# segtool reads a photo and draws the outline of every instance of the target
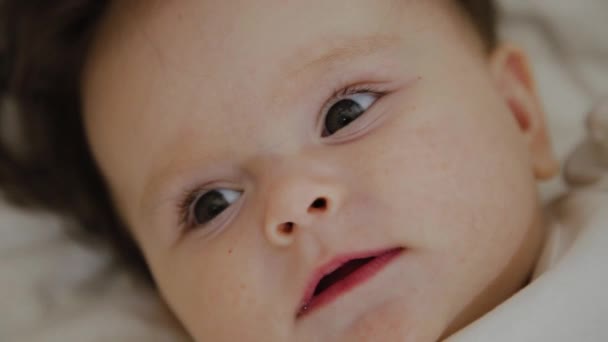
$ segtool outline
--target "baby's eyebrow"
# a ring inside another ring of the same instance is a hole
[[[380,50],[396,46],[399,39],[397,35],[382,34],[378,33],[373,35],[361,36],[356,36],[332,38],[297,50],[295,54],[288,61],[284,68],[288,77],[294,77],[307,71],[338,64],[344,63],[355,58],[370,55]]]

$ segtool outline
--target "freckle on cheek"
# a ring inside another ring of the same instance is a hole
[[[232,254],[233,250],[234,249],[229,249],[228,252],[228,254]]]

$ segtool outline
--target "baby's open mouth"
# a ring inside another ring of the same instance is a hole
[[[301,305],[295,317],[299,318],[313,311],[345,294],[350,290],[370,279],[403,252],[405,248],[399,247],[380,251],[352,254],[348,256],[338,257],[318,270],[309,285]]]

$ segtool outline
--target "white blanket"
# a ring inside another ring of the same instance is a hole
[[[107,256],[81,248],[62,235],[61,223],[52,217],[16,211],[0,205],[0,341],[59,341],[63,342],[110,341],[186,341],[155,296],[131,281],[123,270],[107,270]],[[563,159],[584,136],[583,116],[602,93],[608,95],[608,0],[503,0],[505,16],[503,31],[505,36],[521,45],[530,52],[549,117],[550,126],[556,150]],[[608,341],[605,331],[588,329],[595,327],[608,327],[605,297],[599,287],[608,283],[606,274],[607,248],[599,248],[608,245],[607,210],[598,210],[581,217],[568,216],[560,218],[572,224],[576,221],[589,227],[562,261],[536,283],[463,332],[457,341]],[[608,203],[608,195],[594,194],[563,205],[581,213],[588,203]],[[565,190],[563,182],[555,181],[542,187],[545,199]],[[585,324],[570,324],[563,317],[569,317]],[[568,296],[559,291],[565,288],[573,289]],[[547,312],[562,312],[568,315],[546,315]],[[529,303],[544,303],[532,307]]]

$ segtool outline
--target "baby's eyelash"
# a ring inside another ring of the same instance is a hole
[[[358,94],[363,93],[368,93],[376,95],[379,99],[387,94],[388,90],[384,88],[377,84],[369,84],[362,83],[358,84],[348,86],[336,88],[332,93],[330,97],[324,104],[321,108],[317,122],[322,122],[323,118],[325,114],[333,105],[337,103],[341,100],[350,95]]]
[[[329,103],[333,102],[347,96],[360,93],[371,93],[380,96],[384,95],[387,92],[383,89],[380,89],[377,85],[375,86],[370,85],[366,84],[360,84],[356,85],[353,85],[345,87],[341,87],[334,90],[330,98]]]
[[[179,197],[177,209],[178,213],[178,227],[186,231],[192,227],[192,223],[190,221],[190,215],[191,207],[198,197],[202,192],[202,188],[196,188],[187,190]]]
[[[378,100],[384,96],[388,93],[388,89],[382,87],[381,85],[377,84],[360,83],[344,87],[337,88],[333,91],[331,96],[324,104],[321,108],[316,121],[319,127],[324,120],[324,117],[331,107],[348,96],[358,94],[367,93],[376,95]]]

